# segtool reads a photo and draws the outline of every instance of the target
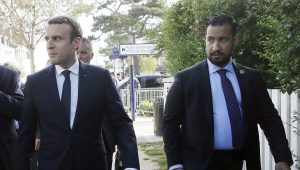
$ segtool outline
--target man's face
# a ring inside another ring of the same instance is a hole
[[[214,64],[220,67],[224,67],[229,62],[232,52],[234,43],[237,42],[237,37],[235,37],[232,33],[231,27],[228,23],[223,25],[219,25],[213,26],[211,25],[207,27],[206,38],[205,36],[206,46],[206,53],[208,57],[209,60]]]
[[[90,50],[92,49],[88,48],[87,44],[84,42],[82,42],[79,47],[77,51],[77,56],[78,54],[79,59],[85,63],[90,63],[90,62],[92,59],[94,55],[94,53]]]
[[[47,51],[49,56],[49,60],[51,64],[58,65],[62,67],[63,68],[67,69],[76,62],[76,57],[75,52],[78,47],[80,43],[80,38],[75,38],[75,39],[71,41],[71,29],[70,25],[66,24],[49,24],[46,30],[45,41],[46,39],[47,45]]]

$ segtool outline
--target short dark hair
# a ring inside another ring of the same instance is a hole
[[[238,25],[236,21],[232,16],[225,14],[221,13],[221,14],[213,16],[207,23],[206,26],[206,30],[208,26],[220,26],[225,24],[229,24],[231,27],[232,32],[233,36],[235,36],[237,32],[237,27]]]
[[[91,40],[90,42],[85,36],[84,38],[83,36],[82,41],[81,43],[85,43],[87,47],[90,52],[94,52],[93,51]]]
[[[14,64],[10,62],[7,62],[2,65],[16,72],[16,74],[17,72],[19,76],[21,73],[20,69]]]
[[[73,19],[65,16],[58,16],[53,18],[48,21],[48,24],[65,24],[63,23],[70,25],[72,30],[71,31],[71,41],[75,39],[76,37],[80,37],[80,38],[84,37],[82,35],[82,31],[81,27],[79,23]]]

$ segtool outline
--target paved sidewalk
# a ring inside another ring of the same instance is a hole
[[[138,143],[143,142],[149,142],[162,141],[162,137],[154,134],[154,122],[153,117],[143,117],[137,116],[134,122],[134,128]]]
[[[134,128],[138,143],[151,142],[161,141],[163,140],[161,136],[156,136],[154,133],[153,117],[143,117],[137,116],[134,122]],[[150,160],[144,160],[150,157],[146,155],[145,155],[141,149],[142,148],[138,148],[139,155],[140,169],[141,170],[154,170],[158,169],[158,165]],[[113,165],[112,170],[114,170],[114,166]]]
[[[136,119],[134,122],[134,127],[138,143],[151,142],[162,141],[162,137],[160,136],[155,135],[154,132],[153,118],[151,117],[136,117]],[[154,170],[159,168],[158,165],[150,160],[144,160],[144,158],[149,158],[149,156],[145,155],[141,150],[139,147],[139,153],[140,169],[143,170]]]

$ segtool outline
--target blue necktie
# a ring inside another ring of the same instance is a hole
[[[63,74],[65,78],[63,86],[61,101],[62,102],[65,109],[68,122],[70,122],[70,111],[71,95],[71,88],[70,75],[70,71],[68,70],[66,70],[61,73]]]
[[[228,112],[230,120],[232,136],[233,147],[238,150],[242,150],[244,147],[245,142],[244,125],[243,119],[241,113],[236,96],[234,90],[230,81],[226,76],[226,69],[221,69],[216,72],[220,75],[220,77],[225,99]]]

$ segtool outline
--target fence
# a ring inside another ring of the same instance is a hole
[[[141,88],[135,90],[136,108],[136,113],[140,113],[144,115],[147,114],[153,114],[154,112],[153,104],[152,102],[156,99],[160,97],[163,97],[163,88]],[[124,107],[126,111],[129,111],[130,109],[130,90],[128,89],[121,89],[120,92],[121,99]]]
[[[270,90],[269,89],[269,94],[271,97],[274,104],[280,115],[283,122],[287,138],[289,142],[290,148],[294,156],[294,160],[297,160],[296,155],[300,155],[300,139],[299,132],[300,126],[299,122],[300,114],[299,116],[300,110],[300,91],[295,92],[290,95],[286,93],[281,93],[280,90],[274,89]],[[263,130],[259,130],[260,137],[261,159],[262,170],[273,170],[275,165],[274,160],[270,151],[268,143],[262,131]],[[298,162],[294,162],[294,164],[292,168],[292,170],[297,170],[296,165],[297,167]]]
[[[276,89],[271,89],[273,90],[268,90],[274,104],[280,115],[283,122],[287,138],[288,139],[291,151],[292,151],[294,160],[299,160],[295,157],[298,155],[300,156],[300,136],[299,132],[300,126],[300,92],[299,90],[291,94],[283,93]],[[148,110],[141,110],[141,104],[143,101],[147,101],[151,102],[159,97],[165,97],[170,85],[166,85],[164,90],[162,89],[140,89],[135,91],[137,106],[137,111],[142,113],[149,112],[153,113],[153,108]],[[261,129],[259,129],[260,141],[261,156],[261,160],[262,170],[273,170],[275,165],[273,157],[270,151],[268,143]],[[129,110],[130,106],[130,93],[128,89],[122,89],[120,94],[122,99],[123,104],[125,109]],[[296,161],[292,167],[292,170],[296,170],[300,164]],[[246,169],[244,166],[244,170]]]

